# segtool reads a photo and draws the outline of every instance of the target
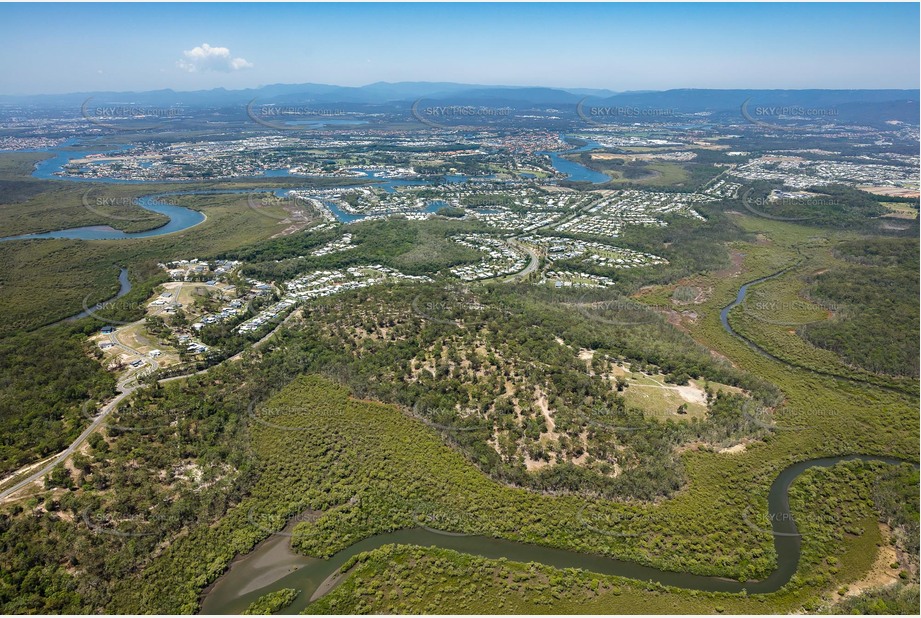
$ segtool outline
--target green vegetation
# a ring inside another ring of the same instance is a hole
[[[107,324],[105,320],[132,321],[143,317],[143,309],[155,286],[165,279],[156,262],[183,257],[215,255],[218,249],[244,245],[279,231],[279,221],[259,215],[246,205],[246,195],[202,195],[177,198],[177,203],[203,210],[209,219],[192,230],[160,237],[123,241],[32,240],[0,243],[0,257],[9,268],[0,276],[0,307],[6,318],[0,325],[0,366],[3,370],[0,386],[0,428],[5,436],[0,446],[0,475],[58,451],[81,432],[87,421],[80,408],[89,398],[100,402],[114,393],[114,380],[95,359],[99,351],[85,343],[84,336]],[[133,291],[94,313],[97,317],[87,317],[75,323],[37,330],[33,329],[67,318],[114,296],[118,290],[119,264],[128,266]],[[224,343],[232,352],[252,337]]]
[[[86,340],[86,336],[107,324],[140,319],[146,299],[165,277],[158,275],[147,279],[118,300],[94,311],[93,316],[31,332],[20,332],[0,339],[0,366],[3,378],[0,382],[0,426],[4,437],[0,451],[0,474],[5,474],[24,465],[57,453],[80,433],[89,419],[82,407],[89,399],[104,400],[115,394],[115,377],[102,369],[100,364],[101,352]],[[118,267],[107,268],[111,281],[115,283]],[[96,300],[89,299],[86,306],[92,307]],[[117,287],[102,298],[109,298]]]
[[[630,293],[645,285],[671,283],[681,278],[703,273],[722,270],[731,265],[725,243],[747,239],[747,235],[738,227],[732,218],[716,207],[705,205],[699,209],[706,218],[704,222],[677,215],[663,217],[666,226],[628,226],[617,240],[619,246],[660,256],[669,260],[669,264],[650,268],[620,269],[602,266],[587,260],[559,260],[553,265],[560,270],[570,269],[581,272],[609,277],[618,282],[618,288]],[[553,231],[553,235],[593,241],[610,242],[607,238]]]
[[[842,601],[831,609],[828,613],[844,615],[917,615],[921,609],[921,600],[919,600],[919,588],[915,586],[894,586],[879,590],[869,591],[862,594]]]
[[[919,471],[903,468],[887,471],[874,486],[872,492],[873,500],[882,520],[893,529],[894,544],[899,548],[906,563],[904,567],[912,573],[918,574],[919,536],[919,495],[915,490],[919,484]]]
[[[88,352],[86,343],[79,330],[67,325],[47,329],[40,337],[24,334],[3,338],[0,343],[0,433],[3,437],[0,446],[0,476],[24,465],[57,453],[78,435],[88,421],[80,409],[88,397],[99,400],[114,394],[115,381]]]
[[[809,191],[814,196],[804,199],[792,198],[768,199],[770,190],[782,188],[777,183],[753,182],[738,200],[731,200],[730,203],[738,202],[737,207],[748,212],[755,211],[770,218],[786,219],[803,225],[827,228],[868,230],[881,229],[882,222],[878,219],[888,211],[878,202],[878,197],[847,186],[837,185],[826,186]]]
[[[834,303],[838,308],[835,320],[804,325],[801,330],[803,336],[813,344],[839,354],[845,361],[870,371],[899,376],[919,377],[918,345],[919,333],[919,285],[917,266],[919,245],[917,239],[874,239],[847,242],[836,247],[836,253],[848,263],[842,267],[814,276],[811,280],[811,295],[827,303]]]
[[[286,607],[297,597],[300,592],[299,590],[288,588],[284,588],[277,591],[269,593],[261,597],[250,605],[243,613],[245,615],[265,615],[274,614]]]
[[[729,313],[729,323],[735,331],[783,362],[813,371],[916,393],[917,360],[913,351],[918,339],[917,308],[912,302],[918,293],[917,277],[912,276],[912,263],[904,257],[917,249],[917,240],[896,238],[857,241],[845,235],[818,237],[802,234],[789,238],[791,254],[786,259],[776,246],[762,243],[746,247],[745,251],[753,261],[773,265],[774,270],[760,273],[767,274],[788,268],[780,276],[751,286],[744,302]],[[872,254],[879,251],[878,264],[859,264],[844,251],[855,246]],[[771,223],[777,226],[792,228],[791,224]],[[884,256],[886,246],[892,255]]]
[[[779,386],[786,395],[785,405],[775,412],[775,417],[786,417],[789,424],[816,423],[825,424],[825,419],[847,423],[857,411],[855,404],[858,400],[873,411],[873,419],[890,405],[881,403],[872,393],[873,388],[806,372],[789,375],[790,367],[759,354],[725,331],[719,321],[719,310],[734,300],[740,282],[775,273],[785,267],[799,263],[798,271],[813,272],[827,266],[830,252],[825,244],[812,242],[814,232],[802,226],[751,217],[740,217],[736,220],[747,231],[761,233],[758,242],[734,244],[735,250],[745,255],[745,278],[729,278],[711,275],[690,277],[680,283],[709,291],[707,301],[693,306],[695,320],[682,320],[696,340],[731,356],[737,364]],[[670,304],[674,286],[663,286],[657,289],[645,290],[641,300],[661,305]],[[902,421],[891,419],[894,426],[905,428],[909,424],[906,407],[911,398],[894,395],[904,403],[894,405],[905,414]],[[744,305],[730,313],[730,323],[739,331],[735,316],[744,316]],[[830,436],[838,435],[842,428],[826,426]],[[873,378],[885,386],[891,384],[893,379]],[[754,339],[761,345],[774,352],[765,339]],[[874,427],[886,432],[887,423],[878,424],[873,420]],[[911,393],[911,384],[899,385]],[[795,366],[801,366],[798,359],[792,359]],[[777,326],[777,330],[791,327]]]
[[[605,186],[620,188],[644,188],[656,190],[691,191],[705,184],[723,171],[712,165],[695,162],[679,162],[636,160],[627,160],[621,157],[609,158],[599,158],[596,152],[584,152],[579,154],[563,155],[568,159],[610,176],[611,180]]]
[[[452,218],[461,218],[465,216],[466,212],[463,208],[453,207],[448,206],[440,208],[435,212],[440,216]]]
[[[117,290],[118,264],[128,266],[134,281],[141,281],[163,272],[157,266],[157,262],[184,257],[209,257],[232,248],[246,245],[281,231],[283,225],[277,220],[260,215],[247,206],[246,195],[199,195],[176,197],[175,203],[204,212],[209,219],[191,229],[163,236],[121,241],[42,240],[0,242],[0,260],[10,267],[0,277],[0,309],[6,317],[0,328],[0,334],[33,329],[73,315],[83,310],[84,301],[90,307],[113,296]]]
[[[521,287],[490,286],[479,293],[454,287],[412,285],[384,287],[320,300],[294,334],[317,360],[314,369],[336,377],[361,396],[396,403],[439,428],[483,470],[508,483],[544,490],[586,491],[605,495],[648,499],[669,494],[684,484],[674,446],[691,442],[727,446],[764,433],[757,420],[759,406],[771,405],[779,399],[776,390],[719,362],[688,338],[653,315],[647,321],[627,328],[606,322],[622,314],[617,306],[583,308],[585,300]],[[628,405],[613,386],[616,361],[632,363],[636,372],[666,373],[665,379],[684,385],[691,377],[742,386],[751,396],[716,391],[707,386],[698,389],[705,417],[686,422],[659,423],[664,417]],[[588,369],[579,350],[595,351]],[[583,321],[572,321],[572,313],[581,309],[587,315]]]
[[[24,513],[47,513],[39,517],[13,516],[4,523],[6,539],[33,539],[27,552],[21,544],[8,545],[19,558],[3,557],[11,566],[6,609],[119,608],[123,611],[191,611],[196,605],[197,591],[216,577],[237,552],[246,551],[267,534],[264,526],[251,526],[253,512],[280,525],[287,516],[310,508],[325,513],[315,524],[303,524],[296,541],[311,553],[327,555],[373,533],[413,525],[422,501],[467,531],[614,555],[679,570],[759,577],[769,570],[773,549],[769,535],[753,534],[740,514],[763,511],[766,484],[786,461],[791,448],[801,457],[826,453],[835,443],[821,432],[779,432],[768,446],[730,457],[688,450],[682,458],[692,478],[686,491],[659,506],[624,505],[591,500],[591,522],[624,521],[632,537],[601,536],[584,526],[584,500],[572,496],[555,498],[498,486],[480,474],[442,442],[438,434],[391,407],[345,400],[345,392],[317,379],[302,381],[252,413],[282,427],[307,428],[303,431],[281,431],[249,419],[246,402],[263,397],[268,384],[283,384],[326,356],[292,331],[283,335],[259,361],[216,368],[207,377],[143,392],[114,421],[121,427],[148,428],[142,431],[107,430],[108,440],[95,440],[90,461],[79,461],[72,482],[75,490],[32,501]],[[876,431],[857,435],[881,439],[877,449],[888,451],[902,439],[904,452],[911,452],[911,437]],[[140,534],[126,544],[123,536],[92,533],[80,523],[89,508],[89,521]],[[23,594],[23,579],[29,572],[38,596]],[[724,509],[712,510],[713,495],[727,496]],[[150,550],[166,539],[177,539],[161,554]],[[82,566],[75,576],[62,566],[75,561]],[[851,444],[846,450],[875,450],[871,445]],[[52,588],[70,592],[64,596],[47,594]],[[856,516],[860,511],[843,507],[842,512]],[[46,573],[48,564],[63,565]]]
[[[917,201],[911,204],[901,202],[887,201],[883,201],[879,203],[889,211],[885,216],[897,219],[917,219],[919,215],[919,211]]]
[[[2,152],[0,156],[0,196],[2,196],[2,207],[0,207],[0,216],[8,216],[13,207],[26,201],[49,188],[49,183],[30,177],[36,163],[51,156],[50,154],[41,154],[21,152]]]
[[[803,513],[813,513],[805,500],[820,486],[824,496],[830,488],[846,488],[848,482],[860,482],[859,490],[846,491],[840,500],[820,498],[818,515],[808,521],[827,522],[840,518],[844,510],[854,507],[861,512],[849,514],[848,532],[800,524],[810,532],[803,537],[804,554],[798,573],[805,573],[804,563],[810,563],[823,575],[795,580],[800,584],[769,595],[746,595],[689,591],[573,569],[557,570],[536,563],[524,564],[501,559],[491,560],[441,549],[394,545],[358,555],[341,570],[352,570],[348,579],[326,596],[310,605],[304,613],[322,614],[339,613],[543,613],[550,611],[565,613],[631,614],[638,613],[755,613],[812,612],[833,593],[825,592],[835,579],[847,580],[867,568],[873,552],[853,533],[873,522],[860,496],[874,476],[867,470],[849,465],[836,467],[832,472],[810,476],[794,486],[793,502],[805,508]]]
[[[353,244],[358,245],[356,250],[315,257],[309,255],[311,250],[339,237],[340,232],[326,231],[316,234],[301,234],[265,241],[239,250],[223,252],[222,257],[247,261],[246,273],[257,278],[272,279],[293,277],[300,273],[317,269],[336,268],[370,264],[381,264],[411,275],[431,275],[456,265],[478,262],[482,257],[479,252],[462,246],[449,240],[450,235],[477,229],[474,224],[442,219],[416,221],[394,218],[386,220],[355,223],[349,226]]]
[[[137,199],[155,192],[157,187],[130,185],[107,184],[67,183],[45,190],[42,181],[37,181],[36,192],[27,199],[19,203],[15,202],[16,192],[11,196],[1,193],[8,202],[0,203],[0,235],[6,236],[53,231],[62,229],[94,225],[104,225],[127,232],[147,231],[164,225],[170,220],[166,216],[143,208],[137,203]]]
[[[791,462],[859,452],[918,460],[917,398],[907,385],[918,369],[905,359],[917,333],[916,240],[856,237],[857,219],[876,212],[857,204],[844,230],[725,213],[726,204],[703,209],[707,222],[669,217],[667,227],[628,227],[622,238],[625,246],[666,256],[669,266],[619,272],[616,290],[560,290],[508,284],[399,284],[357,290],[313,302],[264,346],[198,376],[139,389],[67,464],[56,468],[26,496],[0,506],[0,607],[8,613],[194,613],[202,591],[246,552],[299,512],[318,515],[294,528],[293,547],[314,556],[328,556],[374,534],[437,522],[452,530],[614,557],[664,569],[743,580],[765,578],[777,565],[772,535],[750,519],[766,512],[768,486]],[[791,508],[803,535],[800,568],[788,586],[770,595],[700,593],[571,570],[496,561],[430,548],[389,546],[353,559],[344,583],[309,608],[317,613],[348,612],[713,612],[916,611],[917,546],[917,470],[852,462],[805,472],[791,487]],[[127,243],[54,241],[0,243],[0,256],[17,275],[0,277],[5,337],[0,345],[0,429],[4,430],[0,463],[6,471],[62,448],[86,423],[81,404],[111,396],[115,380],[98,365],[84,338],[102,323],[92,318],[23,333],[113,295],[118,265],[128,266],[135,288],[107,317],[132,321],[163,275],[156,262],[184,257],[233,257],[250,261],[246,274],[272,280],[319,268],[381,263],[411,274],[436,275],[454,265],[478,261],[481,255],[449,241],[451,234],[482,229],[468,221],[372,221],[349,226],[358,250],[310,258],[310,250],[340,236],[337,229],[270,239],[285,225],[244,205],[245,195],[197,195],[177,199],[209,215],[194,231]],[[703,402],[690,414],[663,422],[643,408],[618,369],[628,364],[636,379],[703,390]],[[908,585],[841,601],[837,591],[866,574],[882,541],[876,520],[890,525]],[[796,266],[762,286],[731,317],[733,327],[773,353],[796,339],[790,362],[761,354],[722,329],[718,312],[734,298],[740,282]],[[298,594],[287,588],[264,596],[249,609],[256,613],[280,611]],[[201,336],[235,350],[245,342],[215,327]],[[41,198],[27,182],[10,190],[22,202]],[[27,165],[26,157],[0,158],[0,171]],[[858,325],[866,323],[874,336],[864,339]],[[885,336],[895,323],[905,336]]]

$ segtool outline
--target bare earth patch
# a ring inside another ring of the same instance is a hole
[[[862,186],[858,186],[857,189],[876,195],[899,197],[915,198],[919,198],[919,191],[916,189],[902,187],[888,186],[882,187]]]
[[[888,586],[899,581],[899,568],[894,569],[889,566],[898,561],[896,550],[889,542],[891,531],[887,525],[880,523],[879,525],[883,543],[880,547],[875,561],[866,575],[855,583],[849,585],[848,590],[841,598],[853,597],[867,591]]]
[[[674,387],[682,398],[686,401],[692,403],[706,404],[706,394],[703,388],[695,384],[691,385],[679,386]]]

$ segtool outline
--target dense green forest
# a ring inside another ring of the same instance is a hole
[[[650,322],[627,327],[571,319],[573,309],[582,299],[528,288],[489,287],[478,293],[456,287],[405,285],[370,290],[318,301],[293,334],[317,361],[313,368],[344,383],[359,396],[397,403],[437,428],[483,470],[508,483],[544,490],[586,491],[605,495],[648,499],[672,493],[684,483],[674,447],[694,440],[717,447],[764,434],[759,411],[780,401],[776,389],[721,362],[653,314]],[[741,387],[750,395],[711,391],[708,396],[709,415],[704,419],[661,421],[628,406],[613,384],[612,369],[617,362],[630,364],[633,370],[665,374],[665,379],[681,384],[694,377]],[[591,366],[579,357],[579,350],[593,350]],[[526,463],[540,471],[528,471]]]
[[[872,499],[882,521],[892,528],[892,543],[898,551],[901,582],[895,584],[866,591],[856,596],[846,599],[832,608],[832,614],[885,614],[904,615],[917,614],[921,608],[918,583],[914,576],[918,571],[919,541],[919,472],[906,466],[885,470],[873,485],[871,491]]]
[[[44,330],[41,336],[22,334],[0,339],[0,432],[0,472],[2,476],[22,466],[61,451],[80,433],[87,420],[81,412],[82,405],[89,399],[103,400],[114,394],[115,377],[101,369],[100,363],[87,352],[87,345],[81,332],[68,325]]]
[[[805,325],[799,328],[800,334],[814,345],[833,351],[850,363],[870,371],[899,376],[919,377],[918,340],[919,308],[919,282],[917,271],[919,245],[917,239],[867,239],[844,242],[836,247],[836,253],[851,265],[813,276],[810,281],[810,296],[822,302],[833,304],[837,309],[834,319]]]
[[[480,474],[442,442],[437,433],[391,407],[348,399],[345,391],[320,378],[299,379],[279,396],[268,400],[264,384],[281,384],[303,370],[304,355],[288,342],[255,364],[217,368],[212,377],[142,392],[107,430],[91,442],[91,451],[74,459],[73,468],[54,476],[43,494],[5,512],[0,521],[0,557],[7,566],[0,577],[0,601],[8,612],[187,612],[195,610],[198,592],[221,573],[236,553],[246,551],[292,514],[308,509],[324,513],[317,521],[296,528],[294,542],[312,555],[328,555],[372,533],[414,525],[422,504],[441,513],[464,512],[468,516],[454,520],[464,530],[620,556],[705,573],[761,575],[771,564],[771,535],[753,535],[739,511],[759,507],[744,486],[757,481],[738,471],[739,494],[719,514],[697,502],[712,499],[712,488],[702,487],[674,502],[656,507],[632,507],[604,501],[591,503],[598,522],[605,511],[637,533],[628,538],[606,536],[583,524],[583,499],[551,497],[500,487]],[[843,554],[870,514],[870,503],[862,497],[886,466],[853,463],[810,473],[795,485],[791,500],[795,512],[823,514],[804,518],[803,577],[775,598],[777,603],[801,605],[839,574],[849,574]],[[674,601],[693,604],[700,595],[677,592]],[[728,595],[719,602],[748,604],[744,595]],[[703,484],[726,482],[721,473]],[[467,579],[482,568],[459,571]],[[609,598],[610,607],[620,607],[620,600]]]
[[[30,332],[23,331],[0,339],[0,430],[3,436],[0,451],[0,474],[5,474],[26,464],[60,451],[81,432],[87,420],[81,408],[88,400],[103,401],[115,394],[115,376],[104,370],[100,362],[101,352],[86,340],[87,335],[97,332],[103,325],[138,320],[143,314],[144,302],[164,279],[161,274],[137,284],[119,300],[94,309],[91,316]]]
[[[446,550],[399,545],[386,547],[359,555],[342,568],[352,574],[339,588],[309,606],[305,613],[319,614],[350,613],[446,612],[467,613],[500,611],[510,613],[574,612],[673,613],[680,611],[688,613],[759,613],[765,611],[767,602],[774,612],[817,612],[824,602],[792,590],[767,596],[678,591],[654,584],[571,569],[555,570],[534,563],[524,564],[503,559],[491,560]],[[838,513],[840,509],[857,507],[866,515],[866,505],[860,497],[874,477],[843,467],[830,474],[820,475],[824,486],[845,487],[847,483],[859,482],[860,488],[845,488],[840,501],[821,499],[812,505],[821,513]],[[907,586],[877,593],[879,600],[871,603],[861,599],[845,599],[831,606],[838,613],[854,613],[854,609],[864,609],[864,613],[912,613],[918,610],[917,589]],[[852,568],[842,550],[852,535],[839,533],[819,538],[803,537],[807,550],[830,571],[841,572]],[[794,489],[794,503],[805,505],[815,479],[806,479]]]
[[[880,203],[879,197],[845,185],[833,185],[818,187],[810,190],[811,197],[769,199],[770,190],[782,188],[782,184],[756,181],[736,200],[726,202],[755,215],[797,222],[803,225],[828,228],[845,229],[883,233],[900,233],[911,236],[917,236],[917,221],[902,221],[904,228],[899,230],[886,223],[881,217],[888,212]]]
[[[300,592],[299,590],[289,588],[285,588],[274,592],[266,594],[250,605],[243,613],[245,615],[265,615],[274,614],[289,605],[297,597]]]

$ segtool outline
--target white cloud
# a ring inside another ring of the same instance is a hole
[[[182,69],[191,73],[202,71],[213,71],[228,72],[251,68],[253,64],[242,58],[233,58],[228,47],[213,47],[206,43],[201,45],[189,50],[183,51],[184,59],[177,60],[177,66]]]

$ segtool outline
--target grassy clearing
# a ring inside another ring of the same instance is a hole
[[[912,220],[918,217],[919,213],[918,209],[911,204],[896,202],[889,202],[883,201],[879,203],[888,210],[887,217]]]
[[[667,384],[665,374],[649,374],[641,372],[632,372],[627,367],[614,367],[613,375],[625,381],[626,385],[622,392],[627,405],[642,410],[645,416],[662,421],[670,420],[676,421],[706,418],[707,411],[707,389],[715,394],[719,392],[742,393],[742,389],[716,382],[690,379],[687,385]],[[677,411],[684,405],[683,412]]]

